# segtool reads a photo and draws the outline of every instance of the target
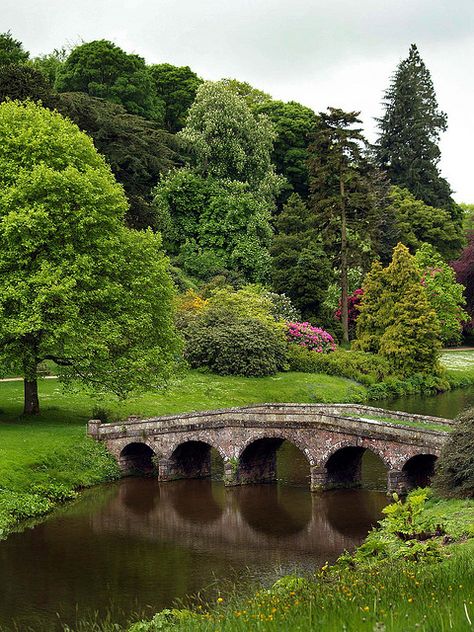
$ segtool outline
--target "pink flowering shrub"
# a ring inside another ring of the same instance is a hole
[[[359,315],[359,307],[364,291],[362,288],[358,288],[348,298],[348,321],[349,329],[354,335],[357,319]],[[340,321],[342,320],[342,313],[341,300],[340,298],[338,308],[334,314],[335,318]]]
[[[327,353],[336,350],[336,345],[334,339],[328,332],[318,327],[313,326],[307,322],[286,322],[286,336],[287,340],[290,344],[294,344],[319,353]]]

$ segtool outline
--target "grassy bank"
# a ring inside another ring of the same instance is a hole
[[[0,538],[22,521],[47,514],[58,502],[74,498],[74,490],[116,478],[119,474],[115,461],[108,455],[103,447],[85,436],[85,424],[98,406],[112,418],[124,418],[131,414],[145,416],[233,406],[269,401],[274,402],[349,402],[363,398],[364,388],[348,380],[322,375],[286,373],[266,378],[247,378],[223,377],[191,371],[162,393],[150,393],[121,402],[111,396],[96,399],[83,392],[65,392],[56,380],[40,380],[41,415],[28,419],[21,415],[23,391],[22,382],[0,382]]]
[[[214,604],[201,604],[193,610],[168,610],[156,615],[152,621],[136,623],[129,628],[130,632],[154,632],[158,630],[173,630],[177,632],[238,632],[246,630],[287,631],[356,632],[406,632],[411,631],[438,632],[452,630],[460,632],[472,630],[474,617],[474,501],[448,501],[430,500],[415,517],[420,529],[433,524],[433,532],[443,524],[444,534],[425,540],[403,540],[394,533],[399,516],[392,517],[398,511],[397,505],[383,522],[381,528],[371,533],[364,544],[352,555],[344,554],[333,567],[326,566],[312,577],[284,577],[269,588],[262,588],[249,597],[223,593]],[[96,629],[113,629],[105,626]]]

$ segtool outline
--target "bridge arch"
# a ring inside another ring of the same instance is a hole
[[[155,471],[156,467],[154,460],[155,452],[148,442],[144,441],[133,441],[126,444],[121,450],[119,456],[119,464],[123,471],[130,475],[137,474],[151,474]]]
[[[167,460],[167,478],[177,479],[190,478],[194,479],[203,478],[211,478],[216,465],[219,472],[219,477],[222,477],[224,469],[225,454],[220,447],[214,447],[209,441],[205,441],[199,438],[188,438],[174,445]]]
[[[435,464],[437,460],[437,455],[428,453],[420,453],[406,460],[402,468],[403,478],[407,489],[412,489],[418,487],[425,487],[430,485],[434,472]]]
[[[253,483],[273,482],[277,480],[277,452],[285,442],[291,445],[299,451],[306,462],[308,467],[308,480],[309,482],[311,468],[314,462],[314,459],[306,446],[300,443],[297,438],[285,436],[286,433],[270,434],[264,433],[252,437],[246,440],[240,450],[238,456],[238,462],[236,476],[236,482],[240,484]]]
[[[336,487],[360,487],[363,483],[365,459],[370,456],[376,457],[376,461],[372,463],[374,484],[379,484],[385,486],[385,482],[391,469],[391,464],[382,451],[376,446],[372,445],[368,445],[364,442],[356,442],[342,441],[333,445],[330,450],[325,454],[323,462],[325,482],[323,486],[327,488]]]

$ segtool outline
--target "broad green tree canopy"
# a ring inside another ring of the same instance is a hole
[[[169,372],[179,345],[172,326],[172,305],[173,290],[159,236],[146,232],[141,233],[125,228],[123,220],[127,205],[123,191],[90,139],[73,124],[57,114],[31,103],[5,102],[0,107],[0,360],[14,367],[25,377],[25,412],[38,412],[36,385],[37,365],[48,358],[58,363],[64,378],[81,380],[92,387],[108,389],[122,395],[133,389],[156,386]]]
[[[121,104],[128,112],[161,122],[164,114],[163,107],[156,94],[152,78],[143,58],[137,55],[127,53],[111,42],[106,40],[97,40],[75,47],[63,64],[57,70],[56,87],[59,92],[84,92],[92,96],[103,98],[115,103]]]
[[[280,180],[275,173],[271,158],[275,132],[272,124],[266,116],[253,114],[243,97],[230,90],[224,82],[208,82],[202,84],[198,89],[196,98],[188,113],[186,126],[179,134],[189,145],[193,160],[193,166],[200,175],[243,182],[248,184],[252,192],[257,192],[270,198],[277,193],[281,185]]]
[[[174,133],[180,130],[185,124],[187,113],[195,98],[197,88],[203,81],[187,66],[179,67],[166,63],[151,66],[149,70],[153,79],[156,92],[164,107],[164,125],[167,130]]]

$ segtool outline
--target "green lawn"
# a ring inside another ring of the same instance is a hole
[[[471,378],[474,382],[474,351],[460,351],[452,350],[443,352],[441,359],[442,363],[446,368],[449,375],[456,377],[464,377]]]

